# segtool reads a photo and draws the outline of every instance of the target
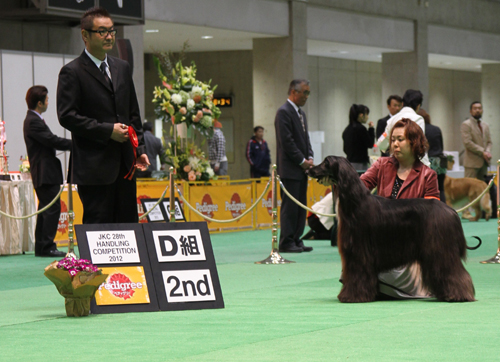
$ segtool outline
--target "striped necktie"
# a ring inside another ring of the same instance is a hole
[[[299,118],[300,119],[302,126],[304,133],[305,131],[305,126],[303,117],[300,107],[298,108]]]

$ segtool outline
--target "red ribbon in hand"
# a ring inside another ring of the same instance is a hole
[[[137,159],[137,154],[136,150],[138,146],[138,138],[136,132],[132,126],[128,126],[128,131],[129,139],[133,149],[134,155],[134,161],[132,167],[128,173],[124,178],[130,180],[132,180],[133,176],[134,176],[136,163]]]

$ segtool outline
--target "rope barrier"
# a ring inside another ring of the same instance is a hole
[[[149,208],[151,209],[139,217],[139,220],[141,220],[146,217],[162,202],[164,198],[168,188],[169,188],[169,185],[167,185],[164,191],[160,197],[160,199],[155,203],[153,207]]]
[[[281,181],[278,176],[278,180],[281,187],[287,196],[299,206],[306,210],[311,212],[315,214],[327,217],[336,217],[336,214],[326,214],[318,212],[315,211],[305,205],[304,205],[290,194],[286,189]]]
[[[480,200],[485,194],[492,186],[494,180],[496,176],[495,174],[490,181],[487,187],[478,197],[467,205],[457,210],[454,210],[458,213],[463,211],[476,203],[480,201]]]
[[[235,218],[227,220],[223,220],[215,219],[208,217],[197,210],[191,205],[188,202],[183,196],[179,189],[178,189],[176,185],[177,192],[178,192],[181,199],[194,213],[203,218],[209,221],[219,223],[228,223],[236,221],[242,218],[255,208],[260,202],[268,190],[270,186],[270,182],[269,180],[264,191],[252,206],[242,214]]]
[[[59,192],[56,196],[48,205],[34,213],[24,216],[16,216],[8,214],[2,211],[0,211],[0,215],[10,218],[19,220],[20,219],[27,219],[39,214],[45,211],[53,205],[59,198],[64,189],[65,185],[62,185]]]

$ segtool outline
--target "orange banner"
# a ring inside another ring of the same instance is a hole
[[[252,183],[238,184],[232,184],[228,181],[223,183],[224,185],[217,184],[189,186],[189,203],[201,213],[211,218],[223,220],[228,220],[237,217],[250,208],[253,202],[252,191]],[[228,223],[222,223],[208,222],[209,230],[219,230],[242,229],[253,228],[253,213],[251,212],[239,220]],[[193,211],[189,210],[189,221],[206,221],[200,216],[196,215]]]
[[[102,270],[103,274],[108,274],[106,281],[102,284],[100,286],[95,295],[97,305],[141,304],[150,303],[148,288],[143,268],[141,265],[137,267],[103,267]]]

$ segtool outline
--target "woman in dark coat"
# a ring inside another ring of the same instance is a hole
[[[349,124],[344,131],[342,136],[344,141],[344,151],[347,156],[347,158],[356,169],[358,171],[366,171],[370,165],[368,150],[374,146],[375,136],[375,131],[373,122],[368,123],[368,131],[364,125],[368,122],[369,115],[369,109],[367,106],[359,104],[353,104],[350,109],[349,116]]]

